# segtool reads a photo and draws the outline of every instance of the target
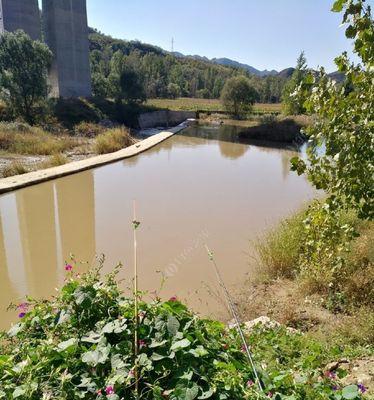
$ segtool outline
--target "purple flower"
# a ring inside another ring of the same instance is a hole
[[[359,384],[357,385],[359,390],[363,395],[367,390],[367,389],[363,384]]]
[[[65,270],[69,272],[73,270],[73,266],[69,264],[66,264],[65,266]]]
[[[169,301],[170,302],[174,302],[178,301],[177,297],[175,296],[174,296],[170,298]]]
[[[107,386],[105,390],[106,394],[109,395],[113,394],[115,393],[114,388],[113,386]]]
[[[333,386],[332,387],[333,392],[334,391],[338,391],[339,389],[339,387],[335,385]]]
[[[26,314],[25,312],[20,312],[22,313],[19,313],[18,317],[22,319],[23,318],[27,315]]]
[[[254,385],[254,382],[252,380],[248,380],[247,383],[247,387],[250,387]]]

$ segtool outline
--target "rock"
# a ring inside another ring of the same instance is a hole
[[[255,319],[244,323],[244,330],[246,333],[250,333],[256,326],[260,325],[265,328],[268,329],[274,329],[282,326],[279,322],[270,319],[270,318],[266,316],[262,316],[260,317]],[[287,331],[291,333],[301,333],[298,330],[290,327],[286,327]],[[230,329],[237,327],[235,321],[230,321],[229,326]]]

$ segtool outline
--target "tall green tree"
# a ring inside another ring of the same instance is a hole
[[[13,33],[6,32],[0,36],[0,94],[10,109],[16,117],[21,117],[30,124],[34,123],[38,107],[45,101],[48,94],[47,75],[48,68],[51,62],[52,54],[46,45],[38,41],[33,41],[27,34],[22,31],[17,31]]]
[[[120,80],[121,96],[126,102],[131,103],[143,103],[146,99],[146,95],[141,77],[139,73],[130,67],[125,67],[121,75]]]
[[[303,91],[298,90],[304,79],[308,71],[307,66],[307,62],[304,51],[303,53],[302,51],[297,60],[296,68],[291,78],[284,88],[282,96],[283,110],[285,114],[290,115],[297,115],[302,114],[306,112],[305,105],[304,105],[306,98],[307,94],[304,89]]]
[[[310,179],[318,189],[323,189],[328,195],[327,203],[330,209],[355,209],[361,218],[373,219],[374,215],[374,57],[374,24],[370,8],[364,0],[338,0],[334,2],[333,11],[345,11],[343,22],[347,24],[346,33],[347,38],[354,40],[355,50],[362,63],[355,65],[349,61],[346,52],[335,60],[339,71],[345,74],[346,80],[349,84],[342,88],[329,79],[322,68],[318,78],[305,77],[304,85],[309,85],[311,89],[311,94],[306,104],[308,112],[315,116],[315,123],[308,129],[311,145],[308,150],[309,160],[308,164],[298,158],[293,160],[294,169],[301,173],[307,173]]]
[[[251,111],[252,107],[256,100],[258,95],[256,91],[252,86],[248,78],[244,76],[238,76],[230,79],[226,82],[224,87],[222,91],[221,100],[226,110],[234,116],[236,117],[240,117]]]

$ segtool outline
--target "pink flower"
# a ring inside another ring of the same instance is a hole
[[[247,387],[250,387],[254,385],[254,382],[252,380],[248,380],[247,383]]]
[[[138,344],[139,342],[139,347],[142,348],[142,347],[146,347],[146,342],[143,340],[139,340]]]
[[[101,396],[102,394],[102,390],[100,389],[98,390],[97,391],[97,395]]]
[[[273,393],[272,392],[268,392],[267,395],[268,398],[272,398],[273,397]]]
[[[324,374],[326,378],[335,379],[337,378],[335,377],[337,377],[335,372],[331,371],[326,371]]]
[[[128,377],[134,377],[135,375],[134,370],[130,369],[132,370],[130,370],[128,375],[130,376]]]
[[[177,297],[175,296],[171,297],[169,300],[170,302],[174,302],[178,301]]]
[[[17,309],[22,311],[24,312],[28,310],[29,305],[30,304],[25,302],[20,304],[17,307]]]
[[[146,314],[146,312],[144,311],[140,311],[138,315],[140,319],[141,318],[144,318]]]
[[[114,388],[113,386],[107,386],[105,390],[106,394],[109,395],[113,394],[115,393]]]
[[[245,346],[244,345],[241,347],[241,351],[244,353],[246,353],[246,351],[247,351]]]
[[[24,318],[26,315],[26,313],[24,312],[20,312],[22,313],[19,313],[18,317],[20,318]]]
[[[66,264],[65,266],[65,270],[69,272],[73,270],[73,266],[69,264]]]

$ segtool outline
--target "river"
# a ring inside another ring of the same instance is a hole
[[[138,156],[102,167],[43,183],[0,196],[0,329],[6,329],[15,319],[15,313],[6,311],[7,305],[23,300],[27,294],[36,297],[50,297],[63,282],[65,275],[64,265],[71,253],[82,262],[74,266],[75,271],[84,272],[97,254],[106,254],[105,271],[110,271],[119,260],[125,265],[121,273],[127,280],[127,286],[131,285],[133,255],[132,224],[133,200],[136,199],[138,218],[141,223],[138,233],[140,289],[151,292],[160,290],[163,275],[167,278],[159,295],[164,298],[175,296],[185,301],[198,312],[215,317],[223,317],[224,307],[216,293],[217,287],[215,276],[204,248],[205,242],[214,251],[216,260],[230,289],[242,283],[253,273],[257,264],[251,242],[280,220],[299,209],[317,194],[306,180],[289,171],[289,160],[297,151],[284,149],[250,145],[238,142],[238,128],[226,126],[194,126],[186,130]]]

